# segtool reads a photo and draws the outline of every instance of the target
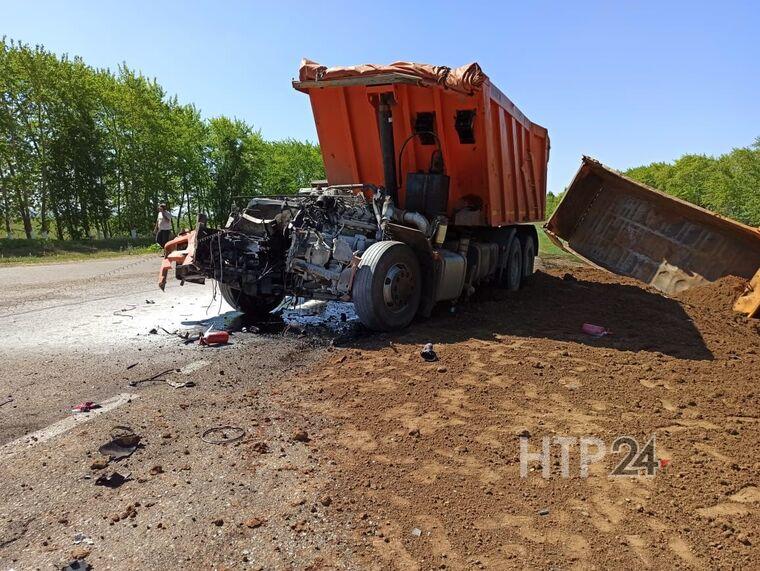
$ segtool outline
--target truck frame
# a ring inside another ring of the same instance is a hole
[[[493,282],[514,291],[532,274],[538,243],[534,223],[544,218],[549,141],[546,129],[531,122],[484,74],[477,64],[456,68],[399,62],[386,66],[368,65],[330,69],[305,59],[293,87],[310,97],[327,178],[293,195],[254,197],[243,210],[232,213],[223,229],[208,228],[202,215],[195,230],[168,243],[160,280],[162,287],[172,262],[176,262],[176,278],[192,283],[215,279],[225,300],[254,319],[261,319],[288,295],[316,299],[353,301],[360,321],[371,330],[387,331],[406,327],[416,315],[428,316],[436,303],[467,298],[479,283]]]

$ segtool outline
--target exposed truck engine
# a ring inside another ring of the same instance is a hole
[[[288,296],[315,299],[353,301],[360,321],[370,329],[384,331],[406,327],[417,314],[428,316],[436,303],[467,298],[481,282],[493,282],[515,291],[532,273],[538,238],[532,222],[543,219],[548,151],[546,130],[528,121],[474,64],[455,70],[418,64],[327,69],[305,60],[295,87],[311,96],[328,181],[290,196],[254,197],[243,210],[232,213],[223,229],[208,228],[202,215],[194,231],[167,244],[161,286],[173,261],[177,263],[176,277],[182,281],[201,282],[207,278],[215,279],[226,302],[255,319],[262,319]]]

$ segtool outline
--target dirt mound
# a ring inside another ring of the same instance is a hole
[[[344,528],[354,530],[355,552],[369,568],[607,568],[640,567],[723,568],[751,566],[757,560],[760,513],[754,499],[758,482],[760,402],[757,398],[758,338],[750,323],[737,322],[726,309],[738,290],[738,281],[729,278],[689,295],[689,303],[680,303],[632,280],[593,269],[560,267],[535,274],[531,283],[518,292],[483,290],[453,313],[443,311],[405,331],[363,339],[349,349],[335,349],[320,366],[298,373],[293,408],[326,417],[328,429],[316,435],[327,464],[336,467],[328,492],[345,517]],[[609,453],[587,478],[580,476],[578,444],[571,445],[569,478],[561,477],[559,447],[552,443],[549,479],[535,461],[526,476],[521,473],[519,436],[528,437],[531,452],[541,452],[544,438],[592,435],[610,447],[617,437],[630,434],[642,445],[656,434],[656,459],[662,462],[656,476],[620,478],[609,475],[625,454]],[[584,321],[605,326],[614,333],[597,339],[580,332]],[[418,354],[424,343],[433,341],[439,360],[428,364]],[[712,311],[691,304],[702,301],[723,311]]]
[[[692,288],[680,293],[675,297],[681,302],[701,309],[719,311],[731,310],[735,301],[743,292],[747,284],[747,280],[733,275],[728,275],[714,282]]]

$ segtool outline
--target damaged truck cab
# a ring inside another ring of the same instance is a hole
[[[328,181],[288,196],[253,198],[242,212],[233,212],[223,230],[211,229],[201,219],[195,231],[168,244],[163,276],[173,261],[177,262],[176,277],[184,281],[218,280],[222,294],[231,305],[257,319],[266,315],[288,295],[317,299],[353,301],[360,321],[370,329],[384,331],[406,327],[417,314],[429,315],[435,303],[468,297],[479,283],[494,282],[515,291],[532,272],[538,243],[534,222],[544,219],[549,140],[545,129],[529,121],[490,81],[476,63],[458,69],[400,62],[386,66],[327,68],[304,60],[294,88],[309,95]]]

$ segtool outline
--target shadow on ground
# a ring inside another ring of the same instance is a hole
[[[430,320],[417,320],[405,333],[371,336],[356,342],[367,348],[386,345],[391,340],[423,344],[427,342],[448,343],[474,339],[493,340],[498,334],[574,342],[623,351],[657,352],[681,359],[694,360],[712,360],[713,356],[692,320],[678,302],[635,285],[581,280],[567,274],[563,277],[537,272],[526,286],[516,293],[492,288],[483,288],[453,314],[445,304],[439,304]],[[597,338],[581,333],[583,322],[604,326],[613,333],[608,336]]]

